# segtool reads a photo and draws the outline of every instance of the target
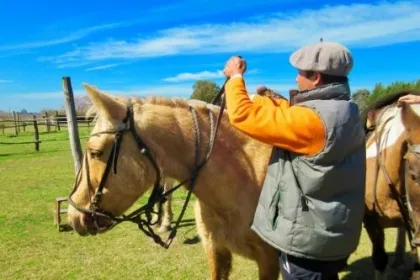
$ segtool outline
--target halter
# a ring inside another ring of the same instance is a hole
[[[195,110],[191,105],[190,108],[194,122],[196,135],[194,168],[188,178],[166,192],[161,185],[162,173],[155,159],[147,146],[140,138],[135,129],[132,105],[129,104],[126,115],[122,122],[122,126],[115,130],[103,131],[91,135],[91,137],[106,134],[115,134],[114,142],[106,164],[105,170],[102,177],[96,192],[92,199],[90,194],[91,186],[86,150],[83,163],[86,167],[86,173],[88,184],[88,192],[90,203],[89,209],[78,206],[71,198],[71,197],[77,189],[83,165],[79,170],[76,177],[76,183],[72,192],[68,197],[68,202],[77,210],[82,213],[91,215],[95,227],[98,232],[110,229],[126,220],[137,224],[139,229],[154,240],[154,242],[167,249],[173,241],[196,184],[196,180],[201,170],[207,162],[211,154],[217,133],[222,117],[225,106],[225,100],[223,94],[226,81],[212,102],[214,105],[221,97],[221,107],[217,119],[216,124],[214,124],[214,116],[211,110],[209,110],[210,126],[210,137],[206,155],[203,160],[199,162],[200,155],[199,152],[201,143],[199,121]],[[117,166],[119,151],[123,137],[128,131],[134,139],[141,154],[145,155],[152,164],[156,172],[156,177],[152,192],[146,204],[127,215],[122,214],[120,218],[99,207],[102,198],[104,185],[113,165],[113,173],[117,175]],[[168,195],[177,190],[188,181],[190,181],[190,185],[187,196],[180,214],[166,242],[163,242],[160,236],[156,235],[152,228],[160,219],[162,213],[161,204],[166,201]],[[102,229],[98,223],[98,217],[102,217],[112,221],[110,225]],[[155,203],[160,203],[158,213],[153,210]],[[157,214],[158,217],[155,223],[152,222],[152,214]]]

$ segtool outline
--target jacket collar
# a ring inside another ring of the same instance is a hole
[[[300,91],[295,94],[292,99],[292,104],[296,104],[307,101],[316,100],[343,100],[350,101],[350,89],[348,83],[332,83],[334,84],[329,84],[314,88],[313,90]]]

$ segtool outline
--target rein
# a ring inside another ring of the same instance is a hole
[[[88,184],[88,192],[90,203],[89,209],[79,207],[71,198],[77,188],[79,179],[81,178],[82,166],[78,171],[76,178],[76,183],[72,192],[68,197],[68,202],[78,211],[91,216],[94,222],[94,226],[98,232],[107,230],[125,221],[129,221],[137,224],[139,229],[147,236],[152,238],[154,242],[167,249],[170,245],[177,234],[177,230],[184,215],[194,189],[198,175],[209,159],[213,149],[214,143],[221,121],[225,107],[224,89],[228,80],[227,78],[220,90],[211,103],[215,104],[221,99],[221,107],[215,124],[213,112],[209,109],[210,125],[210,136],[208,148],[205,156],[203,160],[199,162],[200,155],[199,153],[201,143],[199,121],[195,110],[191,105],[190,108],[194,122],[196,135],[194,169],[189,177],[174,187],[165,192],[163,187],[160,184],[162,177],[162,173],[150,150],[144,142],[140,138],[135,129],[133,112],[131,104],[127,107],[127,114],[123,121],[123,127],[116,130],[97,132],[90,137],[105,134],[115,134],[114,144],[108,158],[105,169],[97,190],[92,200],[90,192],[92,188],[89,175],[88,154],[85,150],[84,158],[84,162]],[[115,216],[111,213],[98,207],[102,198],[104,186],[112,167],[114,174],[117,174],[117,166],[119,151],[123,137],[122,137],[125,132],[130,132],[136,143],[141,154],[145,155],[152,164],[157,173],[152,192],[146,204],[127,215]],[[171,231],[166,242],[163,242],[159,235],[154,233],[152,227],[160,220],[162,212],[161,206],[170,194],[178,189],[188,181],[190,182],[186,199],[175,225]],[[99,217],[105,218],[112,221],[110,225],[102,229],[97,221]],[[152,214],[157,214],[158,216],[155,223],[152,222]],[[159,202],[158,212],[155,212],[153,208]]]

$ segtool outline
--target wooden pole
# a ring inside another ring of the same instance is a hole
[[[18,129],[18,133],[20,133],[21,132],[20,127],[21,126],[20,119],[20,113],[18,112],[16,113],[17,117]]]
[[[82,153],[81,146],[77,124],[76,112],[73,93],[70,77],[62,77],[62,84],[64,96],[64,104],[67,120],[68,131],[69,135],[70,145],[74,160],[75,170],[76,175],[80,168],[82,160]]]
[[[48,112],[45,112],[45,118],[46,124],[47,132],[50,132],[50,123],[48,117]]]
[[[37,122],[36,117],[37,116],[33,115],[33,120],[35,136],[35,147],[36,151],[39,151],[39,134]]]
[[[60,126],[59,119],[59,115],[57,110],[56,112],[56,117],[55,115],[56,121],[56,130],[61,131]]]
[[[17,112],[13,111],[13,116],[15,131],[15,135],[18,136],[18,132],[17,121],[16,113]]]

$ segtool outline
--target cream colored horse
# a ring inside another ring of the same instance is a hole
[[[233,253],[240,255],[255,261],[259,270],[259,279],[275,280],[279,277],[278,251],[261,240],[250,228],[271,152],[271,147],[253,139],[238,131],[230,125],[227,114],[224,114],[215,142],[213,151],[207,164],[199,173],[194,194],[198,198],[195,209],[196,224],[209,264],[211,279],[228,279],[231,270]],[[204,103],[160,98],[151,98],[146,100],[132,99],[135,129],[137,134],[147,147],[164,175],[179,181],[189,178],[193,169],[196,148],[203,158],[209,145],[210,124],[209,119],[209,110],[217,115],[219,111],[218,106],[208,106]],[[103,93],[91,86],[85,86],[89,96],[97,111],[98,118],[87,145],[85,162],[71,198],[78,207],[89,209],[91,202],[90,198],[96,193],[107,163],[115,137],[115,134],[96,134],[105,131],[120,129],[124,127],[123,120],[128,112],[124,99],[119,100]],[[158,173],[150,158],[140,151],[132,135],[125,133],[122,138],[117,165],[117,174],[110,172],[105,182],[99,207],[115,216],[120,216],[154,184]],[[69,206],[68,219],[75,231],[82,235],[102,233],[111,222],[104,218],[98,218],[95,224],[91,214],[81,212]],[[196,147],[195,126],[189,105],[195,108],[199,121],[201,145]]]
[[[158,233],[163,233],[167,232],[172,229],[172,221],[173,217],[172,204],[172,194],[168,194],[166,202],[165,201],[162,205],[162,216],[158,220],[156,226],[157,228],[158,226]],[[171,178],[165,178],[163,183],[162,184],[164,188],[165,193],[166,192],[172,189],[176,184],[176,180],[175,180]],[[158,206],[157,204],[156,207],[155,211],[158,211],[159,204]]]

